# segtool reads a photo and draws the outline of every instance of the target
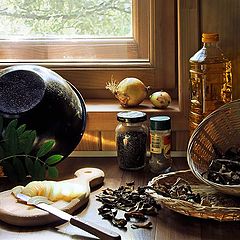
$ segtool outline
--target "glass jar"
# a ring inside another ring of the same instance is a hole
[[[115,129],[115,133],[117,153],[117,158],[120,169],[133,170],[138,170],[144,168],[146,164],[147,136],[148,138],[148,128],[145,123],[147,118],[146,113],[135,111],[124,111],[126,112],[121,112],[117,114],[117,119],[119,123]]]
[[[151,156],[149,162],[149,168],[152,173],[156,174],[169,172],[171,168],[172,162],[172,161],[170,153],[171,149],[171,120],[169,116],[156,116],[150,118],[150,152]]]

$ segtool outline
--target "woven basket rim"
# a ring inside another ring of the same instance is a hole
[[[218,112],[223,112],[230,108],[236,106],[234,105],[240,104],[240,99],[236,99],[238,100],[235,100],[225,104],[214,111],[212,112],[203,119],[202,121],[196,128],[193,132],[191,136],[190,137],[188,144],[189,147],[189,145],[192,141],[195,136],[196,135],[197,135],[206,123],[211,120],[211,118],[218,114],[220,113]]]
[[[154,190],[148,189],[148,193],[159,203],[169,209],[184,215],[201,218],[206,219],[211,219],[221,221],[240,221],[240,207],[236,207],[228,206],[230,207],[218,206],[208,206],[190,202],[178,199],[174,199],[169,197],[165,197],[155,192]],[[175,175],[180,175],[189,174],[193,174],[189,168],[185,170],[181,170],[165,174],[162,174],[156,177],[149,181],[148,186],[153,186],[156,181],[165,179],[170,178]],[[200,181],[198,182],[203,185]]]
[[[198,206],[207,209],[212,209],[214,208],[209,206],[204,206],[200,204],[196,203],[193,203],[179,199],[169,198],[171,197],[165,197],[156,193],[156,197],[160,199],[164,199],[167,200],[174,202],[185,203],[190,206]],[[154,177],[150,182],[149,180],[148,186],[152,186],[153,184],[154,183],[160,179],[168,177],[179,173],[181,174],[192,172],[190,169],[185,169],[187,170],[181,170],[165,174],[162,174],[156,177]],[[228,207],[228,209],[237,210],[239,210],[240,212],[240,207]],[[226,209],[226,207],[218,206],[215,207],[215,209]],[[152,190],[148,190],[148,192],[150,192],[154,190]]]
[[[222,191],[228,194],[231,194],[231,190],[234,190],[233,195],[240,195],[240,184],[236,184],[226,185],[213,182],[203,177],[196,168],[194,164],[194,162],[191,157],[191,152],[195,140],[201,132],[206,124],[207,124],[212,120],[210,119],[216,118],[217,115],[222,114],[232,108],[239,108],[239,112],[240,110],[240,99],[237,99],[222,106],[217,109],[211,113],[205,118],[204,119],[193,132],[189,140],[187,147],[187,161],[190,168],[193,174],[201,181],[206,184],[211,186],[220,191]],[[235,192],[238,190],[239,194]]]

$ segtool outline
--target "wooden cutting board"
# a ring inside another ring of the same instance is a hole
[[[59,221],[59,218],[43,210],[37,208],[33,206],[27,205],[23,203],[18,202],[16,198],[11,194],[11,189],[0,193],[0,219],[5,222],[13,225],[22,226],[38,226]],[[90,190],[91,187],[95,187],[103,183],[104,177],[104,173],[102,170],[95,168],[83,168],[76,171],[72,179],[64,180],[65,181],[77,183],[86,193],[84,197],[80,199],[74,199],[70,202],[63,201],[63,200],[55,202],[51,205],[71,214],[76,210],[85,204],[86,204],[89,198]]]

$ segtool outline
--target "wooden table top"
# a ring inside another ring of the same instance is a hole
[[[79,217],[93,221],[98,224],[113,230],[119,233],[123,240],[203,240],[208,239],[215,240],[238,239],[240,236],[240,222],[220,222],[212,220],[207,220],[190,217],[182,215],[165,208],[161,209],[156,217],[150,217],[153,224],[153,229],[132,229],[128,223],[126,231],[112,226],[107,220],[103,220],[97,209],[101,206],[100,202],[96,201],[96,195],[100,193],[104,188],[109,187],[116,190],[121,185],[125,185],[126,182],[135,181],[135,185],[146,185],[153,176],[146,170],[136,171],[123,171],[119,169],[115,158],[105,157],[107,158],[68,158],[58,165],[60,178],[65,179],[72,177],[76,170],[83,167],[96,167],[102,169],[105,173],[105,178],[104,185],[100,188],[92,192],[87,206],[76,213]],[[57,223],[39,227],[20,227],[12,226],[0,221],[0,239],[23,240],[42,240],[47,239],[56,240],[78,239],[83,240],[97,239],[97,238],[65,222],[61,221]],[[188,167],[185,159],[177,157],[174,161],[173,170],[182,169],[187,169]],[[0,180],[0,191],[4,190],[8,187]]]

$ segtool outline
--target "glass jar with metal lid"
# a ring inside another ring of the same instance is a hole
[[[124,111],[126,112],[121,112],[117,114],[117,119],[119,123],[115,130],[116,142],[117,156],[119,167],[122,169],[132,170],[136,170],[144,168],[146,164],[146,152],[147,146],[148,128],[145,123],[147,118],[146,113],[141,112],[137,111]]]

